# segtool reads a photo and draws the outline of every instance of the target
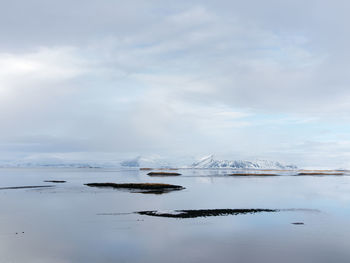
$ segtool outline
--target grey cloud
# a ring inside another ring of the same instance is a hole
[[[267,129],[262,135],[249,129],[264,121],[267,128],[270,123],[266,120],[251,120],[249,116],[266,114],[271,116],[289,114],[301,121],[315,118],[317,123],[348,120],[350,108],[348,45],[350,41],[347,25],[349,21],[346,11],[349,4],[344,1],[257,1],[108,1],[32,1],[2,1],[0,11],[0,67],[0,119],[2,126],[0,137],[4,144],[3,151],[17,151],[60,152],[163,152],[167,151],[199,153],[203,151],[227,152],[233,151],[245,154],[259,147],[258,155],[276,151],[279,142],[286,142],[292,137],[297,141],[304,140],[285,133],[276,139],[275,131]],[[221,117],[226,113],[231,116],[236,112],[244,117],[230,119]]]

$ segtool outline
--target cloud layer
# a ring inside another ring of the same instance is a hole
[[[103,1],[98,4],[94,1],[31,1],[4,2],[0,11],[0,89],[0,146],[2,159],[44,154],[85,156],[155,154],[180,156],[213,153],[230,158],[268,158],[291,162],[304,166],[350,167],[349,144],[350,138],[349,115],[350,111],[349,66],[348,51],[350,44],[347,9],[350,4],[345,1],[309,1],[305,4],[301,1],[210,1]]]

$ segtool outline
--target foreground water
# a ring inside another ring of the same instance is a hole
[[[246,262],[252,263],[283,262],[319,262],[350,262],[350,252],[348,246],[350,239],[350,176],[293,176],[289,173],[276,177],[237,177],[225,176],[230,171],[200,170],[179,170],[184,175],[176,177],[148,177],[147,171],[102,169],[0,169],[0,187],[28,186],[33,185],[54,185],[50,188],[20,189],[0,189],[0,263],[19,262],[33,263],[94,262]],[[154,210],[165,211],[183,209],[220,209],[240,209],[254,208],[269,209],[297,209],[272,213],[263,213],[182,219],[159,217],[135,214],[134,211]],[[160,195],[135,193],[107,188],[91,188],[83,184],[97,182],[133,183],[142,182],[156,182],[183,185],[186,189]],[[67,180],[65,184],[44,183],[43,180]]]

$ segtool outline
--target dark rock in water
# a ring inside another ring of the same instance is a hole
[[[66,183],[66,181],[62,180],[45,180],[44,182],[58,183]]]
[[[304,223],[302,222],[294,222],[291,224],[296,225],[304,225]]]
[[[89,184],[84,184],[91,187],[100,187],[104,188],[105,187],[119,189],[124,189],[131,190],[134,192],[139,193],[147,193],[158,194],[167,193],[171,191],[173,191],[185,189],[184,187],[177,185],[166,184],[160,183],[120,183],[122,184],[116,183],[87,183]]]
[[[151,172],[147,174],[150,176],[178,176],[182,175],[180,173],[172,172]]]
[[[55,187],[52,185],[43,185],[39,186],[24,186],[8,187],[1,187],[0,190],[4,190],[17,189],[24,189],[39,188],[44,188]]]
[[[303,172],[296,174],[299,176],[309,176],[316,175],[314,176],[329,175],[344,175],[344,173],[332,173],[316,172]]]
[[[257,177],[262,176],[260,177],[267,176],[278,176],[278,174],[261,173],[232,173],[234,174],[229,174],[229,176],[255,176]]]
[[[235,215],[246,214],[250,214],[266,212],[277,212],[280,210],[272,209],[202,209],[198,210],[174,210],[170,212],[152,211],[143,211],[135,212],[141,215],[155,216],[157,217],[180,218],[195,218],[199,217],[220,216]]]

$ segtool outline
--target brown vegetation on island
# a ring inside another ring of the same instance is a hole
[[[301,172],[296,175],[301,176],[309,176],[316,175],[314,176],[327,175],[344,175],[344,173],[334,172]]]
[[[149,211],[145,211],[135,212],[141,215],[153,216],[157,217],[180,218],[195,218],[199,217],[220,216],[235,215],[246,214],[250,214],[266,212],[277,212],[280,210],[272,209],[202,209],[198,210],[175,210],[172,212],[167,212]]]
[[[278,176],[278,174],[262,173],[232,173],[234,174],[229,174],[229,176],[254,176],[258,177],[261,176]]]
[[[137,193],[150,193],[159,194],[166,193],[172,191],[181,190],[186,188],[183,187],[178,185],[174,185],[161,183],[89,183],[84,185],[92,187],[112,188],[119,189],[136,190]]]
[[[151,172],[147,174],[150,176],[178,176],[182,175],[180,173],[172,172]]]

